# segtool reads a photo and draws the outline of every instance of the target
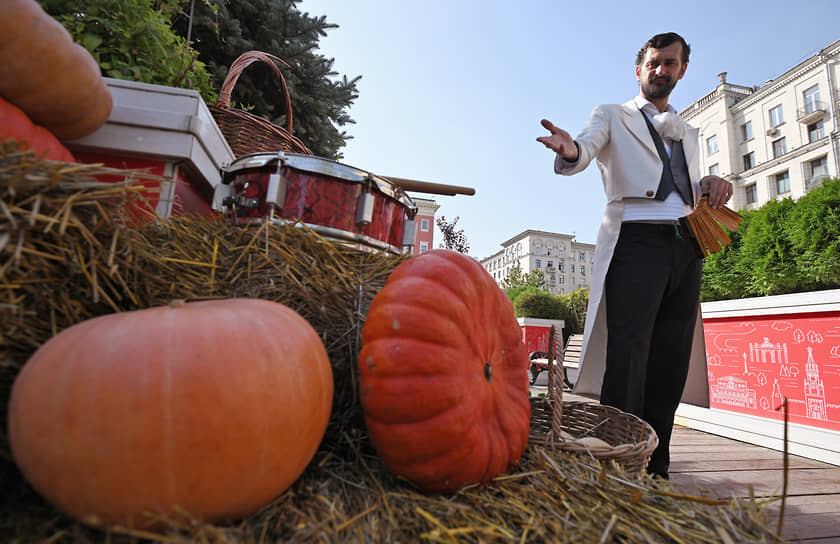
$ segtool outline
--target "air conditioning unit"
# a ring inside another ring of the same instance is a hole
[[[774,136],[778,134],[779,132],[777,128],[771,128],[767,130],[766,133],[769,136]]]

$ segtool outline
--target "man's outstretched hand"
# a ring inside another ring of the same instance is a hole
[[[541,119],[542,126],[552,134],[548,136],[537,137],[537,141],[542,143],[548,148],[563,156],[566,160],[574,162],[578,159],[578,151],[573,139],[566,131],[557,127],[547,119]]]

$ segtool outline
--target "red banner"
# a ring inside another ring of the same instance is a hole
[[[782,400],[788,398],[789,421],[796,423],[832,430],[840,430],[840,312],[822,312],[824,313],[704,319],[704,324],[710,392],[710,407],[779,420],[783,420]]]

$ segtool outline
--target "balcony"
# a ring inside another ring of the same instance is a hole
[[[805,125],[810,124],[820,119],[825,115],[827,108],[826,104],[820,101],[812,101],[804,107],[797,110],[797,121]]]

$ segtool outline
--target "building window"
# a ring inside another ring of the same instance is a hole
[[[558,257],[562,258],[564,254],[562,248],[558,248],[557,255]]]
[[[813,184],[817,183],[823,179],[828,177],[828,166],[827,157],[825,156],[809,161],[806,165],[806,182],[809,184]]]
[[[749,152],[743,156],[743,160],[744,170],[749,170],[755,166],[755,156],[754,152]]]
[[[585,260],[585,254],[584,252],[580,252],[579,255],[579,261],[584,262]]]
[[[559,275],[559,283],[561,284],[565,283],[565,279],[564,275]]]
[[[426,252],[429,250],[429,246],[428,242],[420,242],[420,250],[419,250],[421,254]]]
[[[757,191],[756,184],[754,183],[749,185],[745,186],[745,191],[746,201],[748,205],[756,203],[757,199]]]
[[[808,114],[812,113],[820,109],[820,104],[819,85],[814,85],[803,92],[805,107],[805,113]]]
[[[787,152],[785,138],[783,137],[779,139],[772,142],[773,154],[774,158],[780,157]]]
[[[553,265],[553,261],[549,260],[548,262],[547,260],[547,269],[552,269]]]
[[[541,247],[537,246],[534,250],[535,255],[541,255],[542,253]]]
[[[714,135],[706,139],[707,147],[707,151],[709,155],[716,153],[719,149],[718,147],[718,143],[716,135]]]
[[[778,105],[769,111],[770,119],[770,123],[773,128],[780,125],[784,122],[783,118],[783,114],[782,105]]]
[[[579,270],[579,271],[581,275],[585,275],[585,269],[584,265],[580,265]]]
[[[822,119],[814,123],[807,126],[809,142],[813,142],[824,137],[825,135],[824,123]]]
[[[425,219],[421,219],[421,231],[426,232],[430,231],[429,230],[429,220],[424,218]]]
[[[719,176],[720,174],[720,170],[719,165],[720,164],[716,163],[709,167],[709,175]]]
[[[535,263],[535,267],[537,268],[541,268],[541,261],[540,259],[536,259]]]
[[[742,142],[745,142],[753,138],[753,132],[752,125],[751,121],[747,121],[747,122],[740,126],[741,138]]]
[[[786,171],[781,173],[774,176],[776,187],[776,193],[780,195],[790,192],[790,180],[788,171]]]
[[[559,261],[558,264],[558,270],[562,272],[565,268],[564,263],[561,261]]]

